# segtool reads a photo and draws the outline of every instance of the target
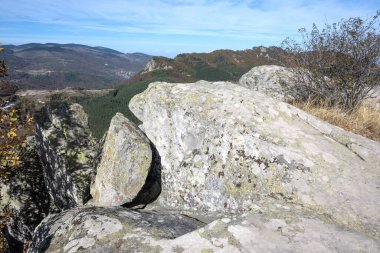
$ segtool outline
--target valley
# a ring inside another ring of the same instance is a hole
[[[76,44],[63,44],[49,43],[43,44],[32,43],[17,46],[11,45],[3,45],[4,50],[1,57],[6,62],[8,69],[8,80],[22,89],[60,89],[68,87],[90,89],[97,89],[116,86],[121,84],[124,80],[128,79],[144,68],[146,64],[152,56],[140,53],[135,53],[125,54],[112,49],[101,47],[93,47]]]

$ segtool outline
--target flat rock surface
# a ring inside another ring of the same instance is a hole
[[[139,212],[117,207],[104,207],[76,208],[45,219],[37,229],[28,253],[57,252],[67,253],[76,252],[93,252],[97,253],[110,252],[132,252],[223,252],[227,253],[242,252],[363,252],[378,252],[380,248],[379,242],[358,233],[319,219],[312,214],[303,211],[303,207],[282,202],[255,211],[238,218],[231,218],[225,217],[214,221],[207,225],[192,218],[173,211],[147,211]]]

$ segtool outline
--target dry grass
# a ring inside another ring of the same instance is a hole
[[[313,103],[307,103],[293,102],[292,104],[297,107],[319,118],[332,124],[340,127],[346,130],[366,137],[373,140],[380,142],[380,108],[375,108],[372,104],[368,103],[364,103],[358,110],[350,114],[346,113],[338,108],[333,108],[325,106],[316,105]]]

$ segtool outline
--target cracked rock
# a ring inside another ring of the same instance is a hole
[[[162,169],[162,192],[159,198],[159,203],[169,207],[188,210],[218,211],[228,213],[242,213],[253,209],[258,201],[268,201],[274,198],[300,204],[306,208],[328,216],[336,223],[378,238],[380,226],[380,214],[378,206],[380,199],[378,180],[380,176],[380,143],[365,138],[340,129],[310,115],[286,103],[277,101],[266,95],[228,82],[209,82],[201,81],[196,83],[183,83],[177,84],[158,82],[150,84],[147,90],[132,99],[129,106],[142,123],[141,127],[157,149],[161,157]],[[342,143],[350,143],[349,149]]]

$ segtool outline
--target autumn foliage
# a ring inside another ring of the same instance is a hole
[[[23,148],[23,144],[26,138],[34,129],[34,123],[31,115],[20,110],[14,105],[12,105],[7,108],[0,108],[0,191],[9,181],[13,170],[17,170],[23,163],[23,156],[22,152]],[[3,229],[6,222],[12,217],[13,213],[11,209],[6,205],[1,207],[0,214],[0,252],[5,252],[7,247],[3,233]],[[8,83],[2,79],[6,76],[7,68],[2,60],[0,63],[0,91],[2,86]],[[0,52],[2,51],[0,47]]]
[[[351,18],[332,24],[327,24],[321,29],[314,24],[310,33],[304,28],[299,30],[302,40],[299,42],[289,38],[283,42],[283,48],[286,53],[284,60],[284,64],[291,67],[293,76],[292,85],[288,87],[290,95],[298,102],[308,103],[313,102],[322,105],[339,108],[346,112],[350,113],[359,109],[364,101],[369,98],[373,98],[375,94],[375,89],[380,83],[380,9],[371,19],[364,20],[360,18]]]
[[[25,133],[33,127],[33,121],[31,115],[26,115],[25,119],[22,119],[20,114],[18,110],[14,108],[8,111],[0,110],[0,181],[7,181],[8,178],[12,169],[15,169],[21,165],[22,161],[21,156],[22,144],[25,139]]]

